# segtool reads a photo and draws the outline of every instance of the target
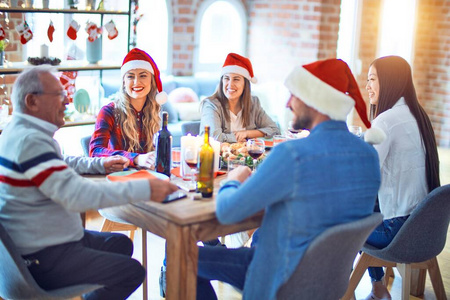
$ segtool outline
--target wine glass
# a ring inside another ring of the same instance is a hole
[[[349,131],[358,137],[361,138],[362,134],[362,128],[359,126],[348,126]]]
[[[297,138],[297,134],[301,132],[303,130],[299,129],[301,130],[297,129],[294,129],[294,123],[293,121],[289,121],[287,129],[288,131],[287,135],[292,139],[293,138]]]
[[[191,173],[190,175],[191,179],[190,184],[193,188],[196,184],[196,182],[194,179],[196,175],[197,171],[198,155],[198,149],[193,145],[189,145],[184,148],[184,160],[189,167]]]
[[[258,138],[254,138],[247,141],[247,147],[248,153],[253,159],[253,171],[256,171],[256,164],[259,157],[264,153],[265,149],[265,144],[263,140]]]

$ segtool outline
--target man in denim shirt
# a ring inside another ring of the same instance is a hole
[[[346,63],[341,60],[331,59],[294,68],[284,83],[291,93],[287,105],[294,114],[294,128],[311,130],[307,138],[288,141],[275,147],[256,173],[252,174],[248,167],[240,167],[231,172],[219,192],[217,200],[217,217],[220,222],[226,224],[236,223],[260,211],[266,210],[260,230],[257,246],[252,248],[226,249],[219,247],[200,247],[199,255],[197,299],[217,299],[209,280],[215,279],[227,282],[242,290],[244,299],[275,299],[278,288],[290,278],[311,241],[329,227],[357,220],[372,214],[380,181],[378,155],[372,146],[349,132],[345,120],[352,107],[355,107],[366,127],[370,128],[370,123],[367,118],[365,105],[356,82]],[[378,143],[383,139],[383,134],[371,128],[364,134],[367,142]]]

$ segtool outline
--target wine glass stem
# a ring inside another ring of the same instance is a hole
[[[257,159],[253,159],[253,171],[256,172],[256,167]]]

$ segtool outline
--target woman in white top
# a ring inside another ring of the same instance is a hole
[[[222,68],[222,77],[219,85],[215,93],[211,96],[202,101],[201,107],[202,113],[200,129],[202,135],[205,125],[209,125],[211,129],[211,134],[217,141],[233,143],[245,141],[247,139],[262,137],[270,137],[281,132],[274,121],[267,115],[262,107],[258,98],[251,95],[251,87],[250,82],[256,83],[251,63],[249,59],[234,53],[229,53]]]
[[[372,126],[383,130],[387,137],[382,143],[374,146],[379,154],[381,173],[381,184],[378,195],[380,210],[384,217],[383,223],[369,236],[367,243],[379,248],[384,248],[390,243],[410,214],[418,204],[427,194],[440,185],[439,172],[439,162],[434,132],[429,118],[418,101],[413,83],[411,69],[407,61],[397,56],[388,56],[376,59],[371,65],[369,69],[367,86],[371,107]],[[370,267],[368,272],[372,280],[372,293],[365,299],[391,299],[389,292],[382,282],[384,274],[383,269]]]

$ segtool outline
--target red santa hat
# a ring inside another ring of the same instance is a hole
[[[156,64],[149,54],[144,51],[137,48],[134,48],[127,54],[123,61],[121,69],[121,73],[122,79],[128,71],[135,69],[143,69],[147,70],[153,74],[155,79],[158,91],[159,92],[156,96],[156,100],[160,105],[164,104],[167,100],[167,94],[163,91],[162,84],[160,77],[160,73],[158,68]]]
[[[386,135],[382,130],[375,128],[371,128],[371,124],[367,117],[366,103],[363,99],[358,86],[347,64],[343,61],[339,59],[328,59],[297,67],[289,74],[285,82],[285,85],[291,93],[301,100],[307,105],[326,115],[328,115],[331,119],[345,121],[349,112],[354,107],[364,124],[368,129],[364,136],[366,142],[374,144],[379,144],[385,139]]]
[[[246,78],[253,83],[257,83],[257,80],[253,73],[252,65],[249,59],[235,53],[229,53],[226,59],[222,68],[221,75],[229,73],[235,73],[241,75]]]

